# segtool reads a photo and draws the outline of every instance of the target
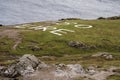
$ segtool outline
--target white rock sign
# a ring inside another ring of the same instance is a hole
[[[61,36],[63,35],[59,33],[62,33],[67,34],[68,31],[69,32],[74,32],[76,31],[65,29],[59,29],[55,30],[49,32],[51,33],[59,36]],[[67,32],[65,32],[66,30]]]
[[[80,24],[78,25],[74,25],[74,27],[79,28],[92,28],[94,26],[90,25]]]
[[[45,30],[50,30],[50,33],[60,36],[64,35],[62,34],[67,34],[67,32],[76,32],[74,30],[64,29],[57,29],[56,27],[50,26],[39,26],[33,27],[29,27],[25,25],[21,25],[23,26],[15,26],[15,28],[23,29],[28,28],[26,29],[38,30],[47,31]],[[87,28],[85,29],[89,28],[92,28],[94,26],[90,25],[82,24],[74,23],[74,27],[77,28],[85,28],[83,29]],[[73,23],[65,22],[66,25],[69,25]]]

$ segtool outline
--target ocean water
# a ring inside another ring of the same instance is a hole
[[[0,0],[0,24],[8,25],[17,24],[40,21],[55,20],[63,18],[73,18],[90,19],[94,19],[100,17],[106,17],[111,16],[120,15],[120,0]]]

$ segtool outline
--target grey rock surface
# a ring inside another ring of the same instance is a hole
[[[91,45],[86,45],[85,43],[76,41],[70,41],[69,43],[68,41],[68,46],[76,48],[85,49],[85,50],[90,49],[96,49],[98,47]]]
[[[103,69],[97,67],[91,66],[84,68],[82,65],[78,64],[48,64],[50,65],[43,63],[45,62],[40,61],[38,58],[33,55],[29,54],[25,54],[27,55],[23,55],[16,63],[16,64],[9,65],[8,67],[0,66],[0,80],[17,80],[15,79],[22,80],[75,80],[75,78],[80,77],[81,77],[85,80],[87,79],[88,80],[92,79],[95,80],[104,80],[108,77],[112,75],[120,75],[120,68],[114,67],[109,68],[105,69],[107,70]],[[101,54],[100,54],[96,56],[101,56]]]
[[[19,59],[18,63],[14,64],[11,65],[6,68],[2,68],[0,74],[1,72],[1,75],[8,77],[14,78],[13,77],[21,76],[22,75],[23,76],[27,74],[33,73],[39,64],[41,63],[39,59],[34,56],[34,55],[27,54],[25,55]]]
[[[112,60],[114,58],[113,55],[109,54],[111,53],[103,52],[98,52],[100,53],[93,54],[92,57],[101,57],[106,59],[107,60]]]

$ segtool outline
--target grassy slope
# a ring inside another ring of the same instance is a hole
[[[44,32],[42,31],[36,31],[32,30],[28,31],[23,30],[21,31],[22,43],[18,46],[16,50],[13,50],[11,47],[12,44],[14,44],[12,40],[11,39],[7,40],[2,39],[8,44],[8,45],[0,47],[0,51],[7,51],[11,53],[12,54],[21,54],[19,55],[26,54],[33,54],[39,56],[56,56],[61,58],[58,58],[54,60],[49,59],[45,61],[47,62],[58,63],[58,62],[69,63],[80,63],[86,66],[87,65],[93,65],[95,64],[108,66],[111,65],[119,66],[120,62],[119,60],[107,61],[103,59],[98,59],[84,58],[86,59],[80,58],[87,55],[88,56],[93,53],[100,52],[109,52],[116,56],[120,56],[120,20],[81,20],[66,20],[66,21],[72,23],[69,25],[65,25],[64,23],[65,21],[62,21],[59,25],[52,24],[44,22],[32,23],[28,25],[28,27],[33,26],[46,25],[50,25],[58,28],[59,29],[63,28],[65,29],[74,30],[75,32],[73,33],[69,32],[60,37],[56,35],[49,33],[49,30]],[[92,45],[97,46],[97,49],[90,49],[86,50],[73,48],[74,47],[69,47],[68,44],[69,41],[79,41],[84,43],[87,45]],[[93,26],[93,28],[87,29],[79,29],[72,26],[74,26],[73,22],[76,22],[82,24],[88,24]],[[37,46],[41,48],[43,49],[39,51],[32,51],[29,46]],[[0,42],[2,40],[1,38]],[[68,55],[66,56],[63,55]]]
[[[32,44],[32,42],[36,42],[38,44],[34,44],[42,48],[44,49],[38,52],[35,51],[34,54],[43,55],[54,55],[59,56],[65,54],[79,54],[93,52],[100,51],[115,52],[119,52],[120,44],[120,31],[119,33],[120,27],[120,20],[116,20],[112,21],[110,20],[106,20],[96,21],[98,20],[92,21],[93,20],[89,21],[78,20],[74,20],[72,21],[66,21],[69,22],[77,22],[81,24],[89,24],[94,26],[93,28],[89,29],[81,29],[72,27],[74,26],[73,24],[69,25],[64,25],[62,22],[61,25],[52,25],[54,26],[58,28],[58,29],[62,28],[64,29],[68,29],[76,31],[77,32],[72,33],[68,32],[68,34],[66,34],[60,37],[56,35],[50,34],[49,31],[41,32],[43,31],[32,31],[22,32],[23,38],[23,43],[19,45],[21,46],[19,47],[23,47],[23,49],[18,48],[17,51],[17,52],[21,54],[21,53],[25,54],[26,53],[33,53],[32,51],[27,48],[27,46]],[[87,45],[94,45],[98,47],[97,49],[89,50],[77,49],[69,47],[67,44],[70,41],[79,41],[85,43]],[[36,24],[38,24],[37,22]]]

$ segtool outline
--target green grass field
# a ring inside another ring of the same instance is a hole
[[[17,49],[17,53],[20,54],[30,53],[40,55],[44,55],[61,56],[67,54],[82,54],[94,52],[99,52],[97,51],[103,52],[107,51],[108,52],[116,52],[116,53],[120,52],[120,20],[93,20],[89,21],[79,20],[69,20],[71,21],[66,21],[72,23],[69,25],[64,25],[64,23],[65,21],[61,22],[60,25],[52,25],[53,27],[57,27],[59,29],[67,29],[76,31],[74,33],[68,32],[68,33],[61,36],[59,36],[49,33],[50,30],[44,31],[44,32],[40,30],[36,31],[32,30],[33,31],[25,31],[21,32],[23,39],[22,43],[21,43]],[[97,49],[86,50],[73,48],[68,46],[68,42],[71,41],[77,41],[85,43],[87,45],[93,45],[97,47]],[[86,24],[94,26],[92,27],[94,28],[87,29],[75,28],[73,22],[76,22],[80,24]],[[31,45],[40,47],[44,50],[38,51],[32,51],[26,46]],[[22,47],[22,49],[20,48],[19,47]],[[37,22],[36,25],[38,24]],[[34,25],[35,27],[35,24]]]
[[[20,32],[20,36],[22,39],[21,43],[17,46],[16,50],[12,49],[13,44],[14,46],[15,41],[6,37],[0,39],[0,43],[4,42],[7,44],[5,45],[0,44],[0,51],[2,55],[2,52],[9,52],[9,54],[21,55],[26,54],[33,54],[37,56],[53,56],[60,57],[56,60],[51,62],[63,62],[68,63],[70,62],[75,63],[77,59],[78,61],[79,62],[84,64],[84,65],[88,63],[88,61],[91,65],[90,61],[95,61],[93,62],[97,63],[97,61],[91,59],[86,62],[81,62],[81,56],[86,56],[99,52],[109,52],[114,55],[116,56],[120,56],[120,20],[64,20],[60,22],[59,25],[45,22],[39,22],[27,24],[25,29],[15,29],[13,30],[17,30]],[[50,33],[51,30],[42,31],[40,30],[28,30],[29,27],[33,27],[40,26],[42,25],[47,26],[52,26],[57,28],[58,29],[67,29],[76,31],[74,32],[67,32],[67,34],[61,33],[64,35],[60,36],[56,35]],[[94,49],[84,49],[76,48],[68,46],[68,43],[71,41],[76,41],[81,42],[89,46],[96,46],[96,48]],[[73,23],[84,24],[88,25],[92,25],[93,27],[88,29],[76,28],[75,28]],[[107,62],[103,63],[106,64],[111,65],[111,63],[116,64],[114,65],[120,66],[118,63],[120,63],[118,59],[117,61],[113,61],[106,63]],[[71,24],[69,25],[65,25],[65,22],[69,22]],[[37,48],[36,47],[40,49],[38,50],[33,50],[33,48]],[[1,57],[0,57],[1,59],[3,58]],[[23,25],[18,25],[21,26]],[[9,28],[12,29],[14,28]],[[50,62],[49,60],[47,61]],[[14,27],[13,25],[12,27]]]

